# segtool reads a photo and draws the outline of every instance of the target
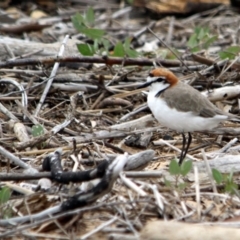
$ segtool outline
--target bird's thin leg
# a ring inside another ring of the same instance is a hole
[[[185,150],[186,140],[185,134],[183,133],[182,132],[182,137],[183,139],[182,144],[182,148],[179,161],[179,165],[181,165],[182,162],[184,158],[185,153],[184,155],[185,151],[183,150]]]
[[[188,140],[186,148],[185,147],[184,153],[182,159],[180,157],[179,164],[180,165],[181,165],[184,159],[185,158],[189,148],[192,141],[192,137],[190,132],[188,132]]]

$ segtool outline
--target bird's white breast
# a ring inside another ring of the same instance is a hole
[[[199,131],[206,130],[214,128],[222,121],[227,119],[227,117],[222,115],[217,115],[212,118],[206,118],[198,116],[192,112],[183,112],[179,111],[175,108],[170,108],[167,104],[164,98],[159,97],[155,97],[157,91],[153,91],[153,88],[148,94],[148,105],[154,116],[158,121],[161,125],[180,132],[186,132]]]

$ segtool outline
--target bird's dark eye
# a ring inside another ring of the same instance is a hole
[[[166,80],[166,78],[162,77],[158,77],[160,78],[156,79],[156,82],[162,82]]]
[[[149,73],[149,77],[154,77],[153,73]]]

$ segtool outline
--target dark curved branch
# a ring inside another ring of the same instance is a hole
[[[31,58],[19,59],[11,60],[4,62],[0,62],[0,66],[1,68],[6,67],[23,66],[28,65],[49,64],[53,64],[56,62],[64,63],[71,62],[97,63],[104,63],[107,65],[113,65],[115,64],[127,66],[131,65],[146,66],[153,66],[153,61],[160,64],[165,67],[177,67],[182,65],[182,62],[186,65],[190,66],[191,65],[196,65],[196,63],[192,61],[183,61],[181,62],[178,60],[167,60],[159,59],[137,58],[131,58],[109,57],[93,57],[83,56],[75,57],[69,56],[67,57],[63,57]]]

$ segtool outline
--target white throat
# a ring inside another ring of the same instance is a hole
[[[164,82],[166,81],[161,81],[163,82],[155,82],[151,84],[148,88],[149,88],[149,92],[156,93],[157,93],[169,87],[170,85],[171,84]],[[158,77],[147,77],[147,82],[150,82],[158,79]]]

